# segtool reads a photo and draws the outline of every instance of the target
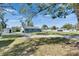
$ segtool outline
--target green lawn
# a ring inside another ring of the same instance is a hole
[[[4,48],[4,50],[1,50],[0,54],[1,53],[0,55],[7,56],[22,56],[26,55],[24,56],[29,55],[49,55],[47,54],[52,55],[60,55],[58,54],[63,55],[67,55],[67,54],[71,55],[70,52],[69,53],[66,49],[69,49],[69,51],[71,50],[72,52],[73,47],[74,49],[73,44],[66,45],[68,44],[65,43],[70,42],[76,42],[76,41],[63,38],[45,38],[37,39],[37,38],[25,40],[27,39],[23,38],[19,37],[21,38],[17,38],[14,40],[9,41],[11,40],[1,41],[0,40],[1,44],[0,42],[1,48],[5,47],[9,47],[8,48]],[[76,50],[75,48],[74,52]],[[46,50],[46,54],[45,52]]]
[[[79,32],[58,32],[50,31],[48,32],[36,32],[30,33],[33,35],[79,35]],[[0,36],[3,38],[13,38],[22,37],[22,35],[18,34],[14,35],[4,35]]]
[[[79,49],[77,49],[73,46],[76,44],[65,44],[70,42],[72,42],[70,43],[79,42],[79,40],[77,39],[73,40],[73,39],[59,38],[60,37],[52,38],[38,38],[40,39],[36,38],[32,39],[28,39],[21,37],[13,37],[15,36],[11,37],[9,36],[7,37],[0,37],[0,55],[5,56],[22,56],[26,55],[24,56],[29,55],[42,55],[40,56],[45,55],[79,55],[78,50],[79,52]],[[33,33],[31,34],[44,35],[42,34],[47,35],[79,35],[79,32],[40,32],[36,33]]]
[[[0,48],[3,47],[10,45],[14,40],[1,40],[0,43]]]
[[[79,32],[56,32],[51,31],[47,32],[39,32],[33,33],[31,34],[43,35],[79,35]]]
[[[22,37],[22,35],[16,34],[14,35],[3,35],[0,37],[5,38],[13,38]]]

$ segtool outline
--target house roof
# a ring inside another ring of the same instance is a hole
[[[26,27],[23,29],[39,29],[41,28],[35,27]]]

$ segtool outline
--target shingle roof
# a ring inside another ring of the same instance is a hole
[[[41,29],[37,27],[27,27],[26,25],[25,29]]]

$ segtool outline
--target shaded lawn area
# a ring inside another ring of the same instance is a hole
[[[14,40],[1,40],[0,43],[0,48],[3,47],[10,45]]]
[[[15,35],[3,35],[0,37],[5,38],[15,38],[22,37],[22,35],[17,34]]]
[[[66,55],[69,54],[69,55],[73,54],[74,55],[73,53],[71,53],[73,50],[72,50],[72,47],[74,48],[73,44],[65,44],[69,42],[75,42],[73,40],[70,40],[70,39],[60,38],[58,37],[58,38],[40,38],[40,39],[34,38],[34,39],[28,39],[28,40],[24,40],[24,38],[20,38],[15,40],[11,45],[9,45],[9,50],[6,51],[6,52],[4,52],[2,55],[4,56],[29,56],[29,55],[40,55],[40,56],[43,56],[44,55],[46,56],[46,55]],[[74,49],[74,51],[76,51],[76,49]],[[21,42],[19,43],[19,42]],[[17,43],[16,43],[17,42]],[[10,46],[11,46],[11,47]],[[72,47],[71,46],[72,46]],[[71,54],[70,53],[71,53]],[[79,55],[79,54],[78,55]]]
[[[75,49],[74,45],[76,44],[70,44],[76,42],[76,40],[74,40],[63,38],[58,37],[52,38],[35,38],[31,39],[31,38],[26,39],[28,38],[18,37],[18,35],[16,36],[17,35],[13,36],[5,36],[1,37],[6,39],[7,37],[7,40],[1,40],[0,43],[0,48],[8,46],[10,48],[6,48],[3,50],[6,52],[0,51],[3,52],[1,55],[6,56],[25,56],[34,55],[38,55],[42,56],[45,55],[43,56],[50,55],[76,55],[72,53],[74,52],[73,51],[75,52],[76,50],[76,54],[79,55],[79,51],[78,53],[79,50],[77,49]],[[37,33],[33,33],[31,34],[44,35],[56,35],[54,34],[59,35],[79,35],[79,32],[39,32]],[[4,50],[8,49],[7,51]],[[15,39],[12,39],[13,38]],[[74,47],[74,50],[73,49]]]

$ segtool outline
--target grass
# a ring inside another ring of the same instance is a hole
[[[10,45],[14,40],[4,40],[0,41],[0,48],[3,47]]]
[[[54,56],[60,56],[58,55],[65,56],[76,56],[74,55],[79,56],[79,48],[77,47],[73,47],[76,45],[73,43],[78,42],[79,42],[79,40],[77,39],[70,39],[55,37],[57,38],[35,38],[31,39],[24,37],[13,37],[15,36],[11,37],[10,36],[6,37],[1,37],[0,40],[0,55],[3,56],[27,56],[31,55],[40,56],[49,56],[47,55]],[[56,34],[57,35],[79,35],[79,33],[77,32],[63,32],[65,33],[61,32],[40,32],[36,33],[31,33],[34,34],[42,35],[40,34],[44,35],[42,34],[47,35],[52,35],[50,34],[54,35]]]
[[[19,56],[20,55],[20,56],[25,54],[25,55],[28,55],[31,54],[34,51],[35,48],[34,48],[34,46],[32,46],[32,42],[30,40],[27,40],[23,38],[19,38],[17,39],[13,43],[8,46],[9,48],[7,50],[5,49],[4,52],[1,55],[3,55],[3,56],[17,56],[18,55]],[[27,51],[28,53],[26,53]],[[23,39],[23,40],[22,39]],[[30,48],[30,49],[29,49]],[[28,51],[27,50],[28,50]],[[25,53],[26,53],[26,54]]]
[[[74,55],[79,56],[79,50],[73,47],[72,47],[69,45],[63,44],[65,45],[61,44],[48,44],[50,45],[46,45],[38,46],[38,48],[35,52],[34,55],[37,56],[76,56]]]
[[[0,40],[0,56],[4,50],[5,49],[7,49],[9,45],[13,42],[14,42],[14,39],[4,39]]]
[[[79,32],[59,32],[49,31],[47,32],[35,32],[31,34],[33,35],[79,35]],[[14,38],[23,37],[23,35],[17,34],[13,35],[3,35],[0,37],[5,38]]]
[[[59,32],[50,31],[46,32],[41,32],[33,33],[31,34],[42,35],[79,35],[79,32]]]
[[[22,35],[17,34],[15,35],[3,35],[0,37],[5,38],[13,38],[22,37]]]
[[[75,45],[73,44],[65,44],[68,42],[75,42],[77,41],[70,40],[63,38],[49,38],[45,39],[47,38],[35,39],[37,38],[31,39],[27,39],[23,37],[21,38],[16,38],[13,42],[6,46],[9,48],[4,48],[4,50],[1,50],[1,54],[0,55],[5,56],[26,56],[30,55],[41,56],[52,55],[50,56],[59,55],[76,55],[74,54],[79,55],[78,52],[79,50],[73,46]]]

